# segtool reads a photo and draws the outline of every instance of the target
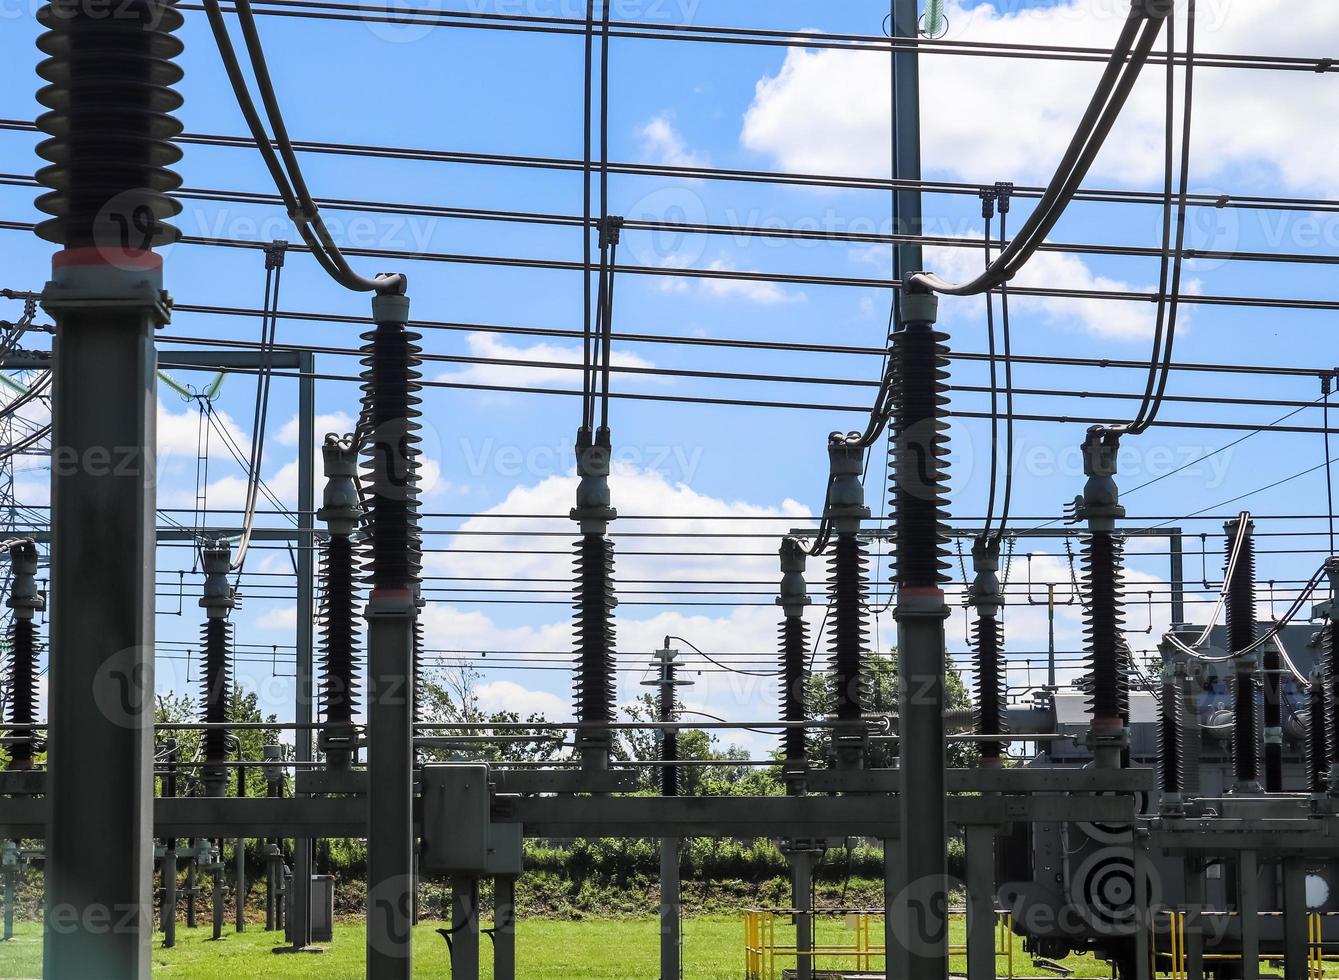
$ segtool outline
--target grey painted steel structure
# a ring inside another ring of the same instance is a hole
[[[45,288],[43,305],[57,322],[54,347],[51,584],[47,805],[51,808],[47,838],[44,973],[52,977],[102,976],[110,980],[147,980],[150,972],[152,829],[152,733],[155,485],[156,357],[152,332],[170,317],[159,270],[119,270],[110,266],[66,266]],[[88,815],[98,814],[99,834],[89,833]]]

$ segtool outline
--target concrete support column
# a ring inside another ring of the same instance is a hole
[[[452,911],[451,980],[479,980],[479,883],[477,878],[465,876],[451,876]]]
[[[995,827],[982,825],[970,825],[965,830],[966,858],[967,960],[968,974],[972,980],[996,980],[995,854]]]
[[[1151,888],[1150,882],[1152,871],[1149,853],[1145,841],[1136,833],[1132,848],[1132,857],[1134,872],[1134,898],[1136,929],[1134,937],[1135,957],[1135,972],[1133,980],[1151,980],[1151,937],[1152,915],[1148,900]]]
[[[498,876],[494,883],[494,904],[495,908],[493,966],[494,980],[516,980],[515,892],[516,878],[509,876]]]
[[[681,939],[680,841],[676,838],[661,838],[660,846],[660,980],[679,980],[681,973],[680,951]]]
[[[71,249],[57,254],[42,302],[56,320],[53,362],[51,489],[51,593],[47,799],[50,809],[46,848],[44,976],[144,980],[150,976],[152,916],[153,682],[155,530],[156,358],[152,331],[167,320],[160,261],[150,252],[112,266],[98,249]],[[89,819],[96,814],[97,833],[90,833]]]

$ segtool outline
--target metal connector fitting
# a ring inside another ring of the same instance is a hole
[[[1090,530],[1097,532],[1109,532],[1115,530],[1115,521],[1125,516],[1125,509],[1119,504],[1119,490],[1114,478],[1118,471],[1120,433],[1101,426],[1093,426],[1088,431],[1081,447],[1087,481],[1083,491],[1068,507],[1072,524],[1087,520]]]
[[[1000,560],[1000,543],[998,538],[990,539],[977,538],[972,548],[974,579],[968,593],[968,603],[980,616],[997,617],[1004,603],[998,572]]]
[[[862,521],[870,517],[871,512],[864,502],[864,489],[860,481],[864,470],[865,450],[859,443],[859,433],[844,434],[836,432],[830,434],[828,444],[830,479],[824,516],[832,522],[834,531],[839,534],[857,534]]]
[[[576,496],[576,506],[570,510],[570,519],[580,523],[582,534],[604,534],[609,524],[618,516],[611,504],[611,496],[608,482],[611,460],[611,440],[609,428],[599,427],[593,439],[590,430],[584,428],[579,431],[575,447],[577,472],[579,480]]]
[[[327,482],[323,491],[322,506],[317,512],[317,517],[327,524],[332,535],[346,537],[352,534],[362,519],[363,511],[357,487],[358,451],[352,435],[339,436],[329,432],[322,447],[323,471]]]
[[[230,543],[222,539],[218,539],[202,547],[202,563],[205,576],[199,606],[205,609],[208,619],[225,619],[235,607],[235,593],[228,581],[232,552]]]
[[[810,604],[811,600],[807,593],[807,584],[805,577],[807,554],[797,538],[787,536],[782,543],[780,551],[780,566],[782,574],[779,592],[776,602],[782,608],[784,616],[792,618],[801,617],[806,606]]]
[[[12,546],[10,550],[12,577],[9,596],[6,601],[7,607],[13,610],[15,620],[32,620],[36,612],[46,609],[46,596],[37,588],[38,554],[35,544],[31,541],[24,541]]]

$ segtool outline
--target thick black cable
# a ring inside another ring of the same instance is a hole
[[[1324,443],[1327,507],[1327,518],[1329,545],[1331,554],[1335,553],[1335,513],[1333,487],[1332,460],[1329,431],[1329,411],[1332,375],[1326,374],[1321,376],[1322,392],[1322,425],[1324,432]]]
[[[584,53],[584,154],[582,163],[583,185],[583,288],[584,292],[583,381],[582,428],[589,429],[593,424],[589,392],[593,389],[592,357],[593,329],[592,289],[591,285],[592,263],[591,228],[593,209],[592,201],[593,121],[594,0],[587,0],[586,10]]]
[[[1172,359],[1181,293],[1185,237],[1193,110],[1196,0],[1187,0],[1187,30],[1180,171],[1176,221],[1177,227],[1171,282],[1171,294],[1167,301],[1167,318],[1165,347],[1156,392],[1144,422],[1138,431],[1142,432],[1152,420],[1156,419],[1164,397],[1169,376],[1168,366]],[[1168,17],[1168,28],[1170,33],[1173,19]]]
[[[1014,452],[1014,403],[1013,362],[1009,305],[1009,284],[1005,282],[1000,284],[1001,321],[1005,399],[1004,493],[996,538],[996,545],[1004,538],[1010,517],[1013,486]],[[1007,241],[1007,215],[1010,207],[1009,198],[1012,193],[1012,185],[997,194],[1000,219],[1000,242]]]
[[[990,469],[987,501],[981,538],[984,542],[990,536],[994,515],[998,480],[999,446],[998,378],[997,374],[993,290],[988,289],[985,293],[988,368],[990,395]],[[994,191],[982,190],[982,211],[984,223],[985,257],[985,269],[989,271],[991,263],[992,221],[994,214]]]

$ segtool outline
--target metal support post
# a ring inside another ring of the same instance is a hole
[[[661,838],[660,846],[660,980],[679,980],[681,973],[680,951],[681,945],[680,839],[674,838]]]
[[[1257,852],[1251,850],[1239,851],[1237,883],[1237,916],[1240,928],[1241,954],[1241,980],[1260,980],[1259,897],[1259,865]]]
[[[235,875],[236,879],[235,896],[235,924],[236,932],[240,934],[245,931],[245,907],[247,892],[246,859],[246,844],[244,839],[239,838],[235,842]]]
[[[885,915],[884,920],[885,966],[886,980],[900,980],[907,976],[907,963],[904,946],[897,939],[900,927],[892,912],[906,884],[899,862],[900,854],[899,841],[885,838],[882,842],[883,851],[884,901]]]
[[[493,980],[516,980],[516,936],[515,893],[516,879],[511,876],[498,876],[494,881]]]
[[[166,195],[181,183],[169,167],[181,155],[169,141],[181,128],[171,114],[182,102],[171,86],[182,76],[172,60],[182,48],[171,32],[182,26],[182,15],[161,0],[143,0],[111,16],[75,3],[46,4],[37,14],[45,58],[37,69],[46,84],[37,96],[47,109],[37,120],[48,137],[36,150],[50,163],[36,173],[48,190],[36,203],[51,216],[36,227],[40,237],[59,245],[41,301],[56,323],[52,358],[51,591],[43,976],[55,978],[96,977],[106,980],[148,980],[151,969],[153,837],[153,681],[156,482],[156,355],[153,332],[169,320],[170,300],[162,287],[162,258],[151,250],[176,239],[177,231],[162,222],[181,208]]]
[[[47,840],[44,974],[53,977],[148,978],[150,969],[152,833],[153,608],[154,584],[156,364],[152,330],[168,320],[158,262],[130,272],[97,264],[76,249],[58,253],[44,303],[57,322],[54,362],[52,486],[50,713],[47,797],[51,809]],[[99,833],[89,834],[88,815],[97,813]]]
[[[212,902],[212,938],[216,941],[222,938],[225,916],[224,868],[222,849],[222,841],[218,845],[219,849],[215,858],[211,876],[212,880],[211,896]]]
[[[186,895],[187,899],[186,924],[188,929],[194,929],[198,926],[196,920],[197,912],[196,900],[198,893],[198,872],[196,854],[196,842],[194,838],[190,841],[191,853],[188,863]]]
[[[315,403],[314,354],[299,353],[299,380],[298,531],[302,535],[297,553],[297,593],[295,717],[300,727],[294,733],[295,758],[298,763],[309,763],[313,757],[312,734],[310,727],[313,719],[313,625],[315,617],[315,593],[314,582],[315,438],[314,427]],[[288,927],[294,951],[311,946],[313,842],[305,837],[294,840]]]
[[[1290,856],[1280,862],[1283,884],[1284,977],[1308,977],[1309,912],[1306,897],[1306,866],[1303,860]]]
[[[1151,980],[1152,955],[1151,942],[1152,915],[1148,901],[1151,888],[1152,869],[1146,840],[1136,830],[1132,846],[1132,861],[1134,873],[1134,894],[1133,899],[1135,928],[1133,940],[1134,950],[1134,975],[1132,980]]]
[[[995,828],[987,825],[971,825],[965,828],[966,862],[967,940],[967,971],[972,980],[996,980],[995,853]]]
[[[13,931],[16,896],[17,867],[6,866],[3,870],[4,910],[3,935],[3,942],[10,942],[13,938]]]
[[[164,935],[163,948],[174,948],[176,941],[177,871],[178,860],[175,839],[168,841],[161,863],[162,900],[161,909],[161,927]]]
[[[479,889],[478,879],[470,876],[451,876],[452,907],[451,980],[479,980],[479,921],[478,917]]]
[[[949,613],[941,585],[942,535],[947,447],[943,409],[947,361],[941,335],[934,330],[938,304],[933,294],[904,291],[901,301],[904,327],[894,351],[901,382],[894,415],[892,492],[898,537],[896,565],[900,703],[900,757],[901,875],[905,885],[888,909],[898,955],[905,957],[905,980],[944,980],[948,973],[945,683],[945,620]]]
[[[1184,873],[1184,899],[1185,927],[1184,931],[1185,975],[1184,980],[1204,980],[1203,914],[1204,910],[1204,865],[1200,858],[1188,855],[1183,865]]]
[[[812,842],[791,842],[791,847],[786,852],[791,869],[792,907],[795,911],[796,956],[795,980],[813,980],[814,966],[813,871],[816,853],[812,848]]]
[[[374,791],[368,794],[368,900],[367,975],[378,980],[409,980],[413,973],[412,909],[414,845],[413,796],[414,648],[418,595],[416,442],[415,349],[407,324],[410,302],[405,295],[382,293],[372,298],[374,329],[370,336],[365,404],[369,433],[365,450],[370,467],[367,486],[372,552],[368,567],[372,586],[365,612],[368,623],[368,769],[377,776]]]

